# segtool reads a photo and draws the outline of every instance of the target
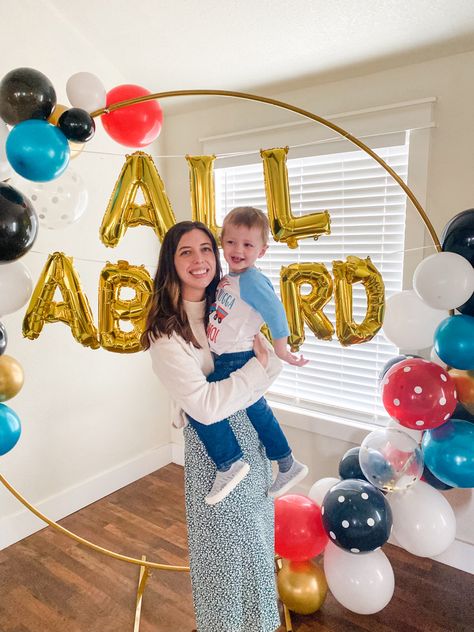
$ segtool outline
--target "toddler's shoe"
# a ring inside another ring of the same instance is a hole
[[[241,459],[232,464],[228,471],[217,471],[216,478],[210,491],[205,498],[205,502],[210,505],[214,505],[221,501],[243,480],[250,470],[250,465]]]
[[[279,471],[269,491],[269,496],[273,498],[279,497],[287,492],[295,485],[304,479],[308,473],[308,467],[297,461],[295,459],[290,469],[286,472]]]

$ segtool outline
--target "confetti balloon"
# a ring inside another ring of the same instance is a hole
[[[368,482],[354,479],[347,479],[334,486],[325,496],[321,510],[324,528],[334,544],[347,551],[355,554],[372,551],[383,545],[389,538],[392,525],[392,517],[390,507],[382,493]]]
[[[384,428],[370,433],[362,442],[359,455],[360,466],[368,481],[373,485],[385,491],[394,491],[406,489],[420,479],[423,469],[423,462],[421,450],[416,441],[403,431],[390,428]]]
[[[456,406],[456,390],[454,382],[448,373],[438,365],[421,359],[413,358],[399,363],[387,372],[382,387],[382,396],[383,404],[389,415],[402,425],[413,429],[424,430],[438,427],[450,418]]]

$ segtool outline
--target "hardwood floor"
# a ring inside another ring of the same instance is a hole
[[[138,567],[102,556],[47,528],[40,532],[0,552],[0,632],[132,632]],[[393,565],[396,579],[395,595],[388,607],[376,615],[364,617],[345,610],[329,595],[321,610],[310,616],[292,615],[294,632],[474,632],[474,576],[426,559],[416,558],[395,547],[385,546],[385,550]],[[97,544],[124,554],[139,557],[144,554],[151,560],[169,564],[188,565],[184,516],[183,469],[176,465],[170,465],[60,521],[62,525]],[[192,632],[194,621],[189,576],[185,573],[154,571],[145,591],[140,632]]]

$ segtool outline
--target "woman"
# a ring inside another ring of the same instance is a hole
[[[277,606],[273,559],[273,505],[267,494],[272,471],[255,432],[242,410],[261,397],[278,373],[280,364],[260,339],[256,340],[255,357],[224,381],[208,383],[205,376],[213,370],[212,358],[207,344],[206,331],[209,310],[221,272],[216,241],[206,226],[199,222],[181,222],[170,229],[163,240],[155,281],[155,292],[143,339],[144,347],[150,349],[154,370],[175,401],[174,426],[184,426],[186,508],[192,587],[198,632],[274,632],[280,624]],[[206,423],[214,423],[228,416],[251,471],[225,500],[217,505],[207,505],[204,501],[215,475],[215,467],[193,429],[186,421],[184,413]]]

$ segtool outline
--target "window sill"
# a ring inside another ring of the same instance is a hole
[[[306,410],[280,402],[272,400],[268,397],[268,401],[274,411],[280,423],[285,426],[352,443],[358,446],[369,433],[378,428],[372,424],[355,421],[350,421],[341,417],[321,412]]]

